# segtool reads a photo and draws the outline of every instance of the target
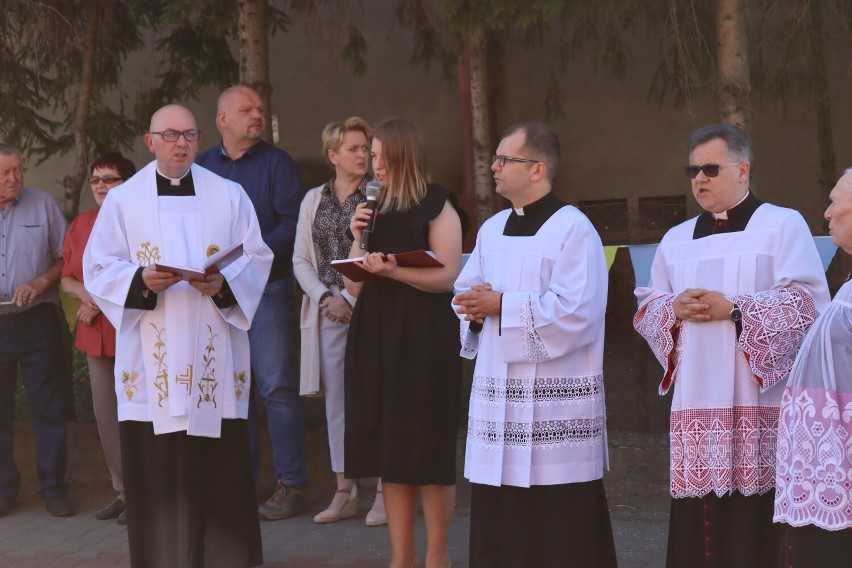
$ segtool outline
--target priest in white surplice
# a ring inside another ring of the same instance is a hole
[[[777,441],[777,465],[774,521],[783,523],[785,547],[781,565],[799,568],[818,568],[848,564],[852,557],[852,421],[852,279],[848,279],[838,291],[829,307],[823,311],[803,341],[782,398]],[[834,244],[842,248],[846,254],[852,254],[852,168],[846,170],[831,192],[829,205],[825,213]]]
[[[608,279],[604,252],[598,235],[584,214],[560,201],[551,191],[560,156],[558,139],[551,129],[539,123],[524,123],[509,128],[500,142],[492,166],[497,191],[512,203],[513,208],[498,213],[481,226],[474,250],[456,282],[455,308],[462,319],[462,357],[477,358],[471,394],[464,475],[472,482],[470,566],[492,568],[526,566],[541,568],[566,566],[607,567],[617,564],[602,477],[608,460],[603,375],[604,325]]]
[[[693,195],[706,212],[669,230],[659,245],[652,267],[650,285],[635,290],[640,305],[633,324],[645,339],[664,369],[660,395],[674,386],[670,424],[670,491],[672,496],[667,557],[667,567],[774,567],[781,547],[777,528],[772,526],[776,433],[783,386],[805,333],[830,300],[824,273],[810,230],[798,212],[761,202],[749,190],[751,154],[748,139],[740,129],[728,124],[714,124],[699,129],[690,136],[687,175],[691,178]]]
[[[193,164],[200,138],[193,115],[184,107],[171,104],[154,113],[145,142],[157,159],[107,195],[83,257],[85,287],[117,330],[116,378],[131,560],[134,567],[242,567],[262,564],[262,553],[246,424],[250,384],[248,329],[266,283],[273,255],[263,242],[252,204],[240,186]],[[211,254],[242,242],[245,253],[216,273],[188,282],[169,272],[155,269],[155,264],[200,268]]]

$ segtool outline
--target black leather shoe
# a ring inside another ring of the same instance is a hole
[[[117,498],[107,506],[97,511],[96,516],[96,520],[108,520],[117,518],[125,509],[125,505],[121,498]]]
[[[75,515],[75,510],[73,506],[66,496],[61,496],[46,500],[46,510],[52,515],[56,517],[67,517]]]
[[[16,501],[14,497],[0,496],[0,517],[4,517],[13,511],[16,507]]]
[[[126,509],[118,516],[117,520],[117,524],[122,525],[127,525],[127,513]]]

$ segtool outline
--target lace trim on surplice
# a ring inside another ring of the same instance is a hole
[[[822,389],[810,389],[797,387],[785,389],[781,405],[777,451],[777,472],[774,520],[797,527],[812,524],[827,530],[847,529],[852,527],[852,418],[852,393],[839,393]]]
[[[556,404],[561,405],[603,397],[603,375],[595,375],[572,377],[563,376],[557,377],[511,378],[491,377],[476,375],[471,390],[471,397],[474,402],[490,406],[505,404],[509,406],[518,406],[528,404]]]
[[[468,443],[484,449],[505,447],[510,450],[527,448],[548,450],[566,447],[593,446],[600,445],[606,425],[606,420],[604,416],[589,418],[580,418],[561,420],[549,420],[530,422],[504,422],[470,419],[468,427]]]
[[[819,315],[812,297],[807,291],[796,288],[783,288],[779,289],[763,291],[750,295],[731,296],[731,301],[739,305],[743,315],[743,330],[738,341],[747,357],[754,376],[764,391],[787,377],[795,360],[798,349],[808,330]]]
[[[634,329],[644,338],[664,370],[664,376],[659,387],[659,394],[665,394],[671,387],[674,371],[678,364],[679,354],[675,348],[676,344],[676,336],[673,329],[678,321],[674,314],[673,308],[674,294],[663,294],[647,301],[640,306],[633,320]]]
[[[550,356],[544,343],[535,328],[535,324],[532,307],[532,301],[529,295],[521,303],[521,323],[523,330],[523,354],[526,361],[537,363],[549,360]]]
[[[691,409],[675,410],[671,412],[670,453],[671,495],[676,498],[687,497],[701,497],[714,491],[719,497],[736,489],[745,496],[764,493],[775,487],[775,465],[776,437],[779,410],[775,407],[736,406],[732,408]]]

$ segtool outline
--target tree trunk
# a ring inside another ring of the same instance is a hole
[[[751,88],[748,55],[748,41],[746,36],[743,0],[716,0],[715,13],[716,43],[717,98],[721,121],[733,124],[748,132],[750,128],[751,115],[750,94]]]
[[[811,59],[812,79],[811,83],[815,97],[815,112],[817,120],[817,136],[820,168],[819,179],[823,209],[829,205],[829,195],[837,179],[836,160],[834,148],[831,118],[831,111],[830,88],[826,62],[824,29],[820,2],[810,2],[808,9],[810,28]]]
[[[470,61],[470,92],[473,138],[474,190],[476,202],[476,223],[479,228],[493,213],[493,178],[491,170],[493,147],[490,134],[487,70],[487,45],[485,33],[479,30],[467,38]]]
[[[263,103],[265,116],[264,127],[264,139],[268,142],[272,143],[271,106],[271,85],[269,80],[268,41],[268,7],[267,0],[238,0],[238,7],[239,71],[240,83],[252,87],[259,93]]]
[[[88,0],[86,4],[86,26],[84,38],[82,68],[79,86],[73,133],[76,151],[75,163],[72,175],[66,175],[63,180],[64,194],[64,214],[67,220],[73,219],[78,213],[82,186],[87,175],[88,165],[88,149],[89,141],[87,132],[91,108],[91,103],[94,80],[94,62],[97,45],[99,5],[99,0]]]

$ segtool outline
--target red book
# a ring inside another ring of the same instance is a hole
[[[383,277],[369,272],[360,267],[356,266],[355,263],[363,261],[363,255],[362,257],[343,259],[331,261],[331,266],[350,280],[354,282],[371,281],[378,280]],[[393,254],[399,266],[404,267],[426,268],[433,267],[443,267],[444,265],[436,259],[433,251],[419,250]]]
[[[227,266],[243,254],[243,247],[242,243],[237,243],[210,256],[204,264],[202,268],[195,268],[170,265],[159,263],[154,264],[155,269],[159,271],[169,272],[181,276],[184,281],[198,280],[203,281],[207,275],[218,273]]]

